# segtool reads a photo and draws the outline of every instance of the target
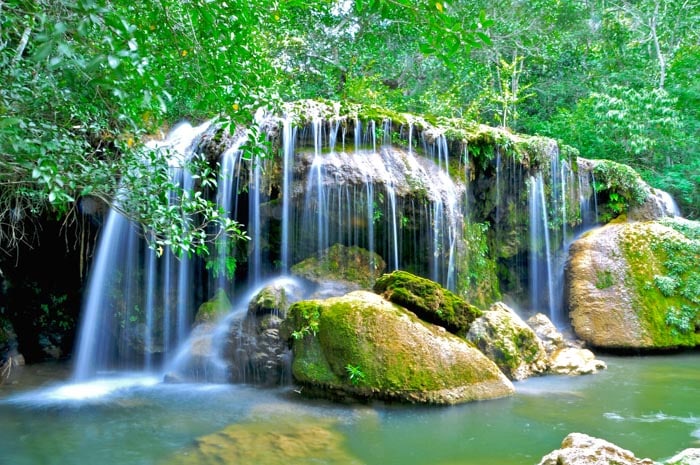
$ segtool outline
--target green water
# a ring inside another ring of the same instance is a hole
[[[610,369],[593,376],[535,378],[516,384],[517,394],[511,398],[447,407],[421,407],[397,405],[342,405],[304,399],[291,389],[263,390],[245,386],[198,385],[172,385],[134,386],[117,390],[108,395],[83,401],[52,399],[51,390],[21,392],[23,385],[0,388],[0,465],[46,464],[81,465],[200,463],[221,463],[194,455],[195,440],[236,424],[243,430],[256,425],[255,437],[261,437],[260,447],[266,447],[260,431],[274,430],[287,422],[302,430],[306,425],[328,429],[340,439],[337,447],[356,463],[371,465],[535,464],[545,454],[558,447],[565,435],[575,431],[601,437],[633,451],[637,456],[664,459],[687,447],[700,447],[700,352],[667,356],[641,357],[603,357]],[[342,463],[326,460],[295,461],[290,448],[290,463]],[[315,429],[308,438],[295,431],[286,436],[312,442]],[[60,375],[44,371],[40,383]],[[235,441],[226,447],[236,447]]]

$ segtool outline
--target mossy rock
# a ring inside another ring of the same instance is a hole
[[[466,302],[455,294],[432,281],[404,271],[395,271],[379,278],[375,284],[374,291],[389,300],[413,312],[423,320],[443,327],[452,333],[464,336],[467,332],[472,322],[483,313],[480,309]]]
[[[365,289],[371,289],[376,279],[386,269],[386,264],[380,255],[357,246],[347,246],[336,244],[322,252],[319,256],[310,257],[292,266],[291,270],[293,274],[307,279],[314,282],[335,281],[344,281],[356,284]]]
[[[346,448],[344,438],[333,421],[311,417],[307,415],[293,415],[280,409],[260,418],[252,418],[242,423],[231,425],[219,431],[196,439],[195,444],[187,449],[162,461],[163,465],[204,465],[208,464],[231,465],[277,465],[283,463],[287,465],[304,465],[312,463],[321,463],[331,465],[362,465],[361,461],[352,455]]]
[[[513,310],[499,301],[473,323],[467,335],[467,339],[475,344],[489,359],[493,360],[508,378],[514,380],[521,380],[531,376],[543,374],[548,369],[547,356],[545,347],[535,333]]]
[[[195,319],[195,324],[211,322],[217,321],[219,319],[230,312],[232,305],[226,293],[223,289],[219,289],[211,299],[201,304],[198,309]]]
[[[700,248],[700,223],[676,218],[656,221],[631,223],[616,222],[590,232],[572,245],[567,269],[569,304],[573,327],[578,336],[593,346],[609,348],[664,349],[683,347],[694,347],[700,344]]]
[[[364,291],[355,291],[345,296],[319,301],[303,301],[290,307],[284,333],[291,341],[294,355],[292,370],[294,379],[299,383],[310,388],[307,392],[323,393],[330,397],[351,397],[365,399],[380,399],[424,403],[447,404],[500,397],[513,393],[512,385],[495,364],[464,340],[446,332],[443,328],[423,322],[413,314],[375,294]]]

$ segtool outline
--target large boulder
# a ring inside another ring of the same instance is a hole
[[[653,465],[656,463],[649,459],[639,459],[633,453],[607,441],[580,433],[570,433],[563,441],[560,449],[554,451],[542,458],[538,465],[608,465],[612,464],[623,465]]]
[[[285,325],[285,336],[290,340],[293,350],[292,372],[296,381],[305,387],[304,391],[332,397],[372,398],[420,403],[449,404],[507,396],[514,392],[513,386],[496,365],[464,340],[446,332],[443,328],[422,321],[409,311],[391,303],[376,294],[363,291],[355,291],[345,296],[321,301],[303,301],[291,306]]]
[[[546,349],[533,330],[510,308],[501,302],[494,304],[480,317],[473,322],[467,334],[467,339],[472,342],[490,359],[494,361],[507,377],[513,380],[521,380],[534,375],[544,374],[548,367]]]
[[[567,268],[568,304],[573,328],[578,337],[594,347],[621,349],[655,349],[697,346],[700,341],[700,238],[700,223],[676,218],[668,218],[651,222],[614,222],[590,232],[572,244]]]
[[[462,336],[466,335],[472,322],[483,313],[480,309],[466,302],[455,294],[432,281],[404,271],[396,271],[379,277],[373,290],[388,300],[401,306],[413,312],[425,321],[441,326],[453,333]]]

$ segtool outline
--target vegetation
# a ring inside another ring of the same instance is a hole
[[[472,322],[481,315],[482,311],[466,302],[461,298],[433,281],[413,275],[404,271],[395,271],[379,278],[375,284],[374,291],[382,295],[388,300],[404,307],[413,312],[423,320],[445,327],[449,331],[462,336],[466,334]]]
[[[196,161],[191,168],[199,179],[192,193],[166,181],[168,153],[143,153],[143,138],[183,119],[218,118],[222,125],[250,125],[259,106],[277,109],[281,102],[309,97],[385,106],[427,115],[428,119],[457,116],[566,140],[588,158],[606,158],[632,165],[653,185],[673,192],[687,217],[700,216],[700,163],[698,155],[699,57],[697,20],[700,2],[663,0],[568,2],[541,0],[530,2],[445,2],[396,0],[230,1],[224,2],[194,1],[126,2],[122,0],[39,1],[4,0],[0,5],[0,246],[7,253],[21,243],[33,243],[41,215],[71,219],[89,196],[116,206],[141,223],[156,248],[169,246],[177,252],[208,254],[208,244],[221,232],[243,240],[243,228],[221,216],[203,194],[216,182],[210,166]],[[265,156],[265,145],[254,131],[247,148],[251,156]]]
[[[636,308],[638,308],[640,317],[657,347],[696,346],[700,341],[700,276],[696,265],[700,257],[700,225],[696,222],[678,219],[665,219],[660,224],[652,223],[642,223],[631,225],[622,242],[624,256],[630,268],[629,277],[625,283],[634,291]]]

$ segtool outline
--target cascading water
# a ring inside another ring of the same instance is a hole
[[[136,226],[115,210],[110,209],[100,237],[96,255],[90,274],[77,345],[74,378],[83,381],[105,371],[128,368],[155,368],[156,358],[166,359],[185,338],[189,330],[192,295],[190,259],[176,260],[168,249],[161,260],[156,260],[154,251],[147,247]],[[191,188],[191,178],[181,166],[190,149],[209,126],[205,124],[195,128],[185,124],[175,129],[164,143],[151,145],[152,150],[167,150],[172,156],[171,175],[181,178],[184,191]]]
[[[291,271],[294,264],[310,257],[322,257],[324,251],[335,244],[364,248],[386,260],[388,270],[405,269],[432,279],[453,290],[459,288],[460,260],[464,255],[464,222],[477,221],[496,229],[492,237],[518,240],[520,194],[527,188],[526,228],[529,232],[529,254],[525,259],[531,310],[546,310],[555,324],[564,324],[560,303],[562,286],[559,261],[573,232],[571,218],[580,211],[583,224],[596,220],[590,204],[594,200],[592,174],[577,173],[554,151],[545,169],[525,167],[515,155],[497,149],[486,166],[473,159],[466,144],[455,158],[443,133],[419,134],[423,142],[423,153],[413,153],[414,124],[407,124],[407,149],[394,145],[391,120],[384,120],[378,132],[373,121],[328,121],[316,116],[307,128],[296,130],[291,116],[277,122],[281,129],[281,158],[248,160],[240,149],[246,138],[235,139],[221,155],[216,203],[229,218],[245,225],[251,237],[247,252],[238,251],[239,270],[234,283],[226,273],[232,256],[225,236],[218,242],[217,275],[206,275],[201,261],[176,259],[167,249],[161,258],[145,245],[132,224],[115,212],[110,212],[104,227],[92,273],[78,349],[76,378],[84,379],[109,368],[131,366],[155,371],[177,353],[190,333],[195,308],[221,290],[229,297],[242,288],[242,296],[268,278]],[[209,125],[176,131],[159,146],[186,158]],[[239,310],[239,319],[225,320],[223,332],[202,334],[199,328],[192,338],[214,346],[230,344],[235,321],[243,321],[244,310]],[[206,368],[208,380],[232,378],[215,358]],[[191,189],[192,178],[182,169],[173,167],[172,175],[184,191]],[[494,176],[487,182],[474,180],[481,170]],[[345,137],[353,137],[352,149],[346,153]],[[479,204],[481,198],[490,199],[491,211]],[[452,178],[451,170],[464,174],[466,180]],[[378,273],[372,264],[367,273]],[[377,133],[382,134],[378,151]],[[219,347],[212,353],[223,354]]]

